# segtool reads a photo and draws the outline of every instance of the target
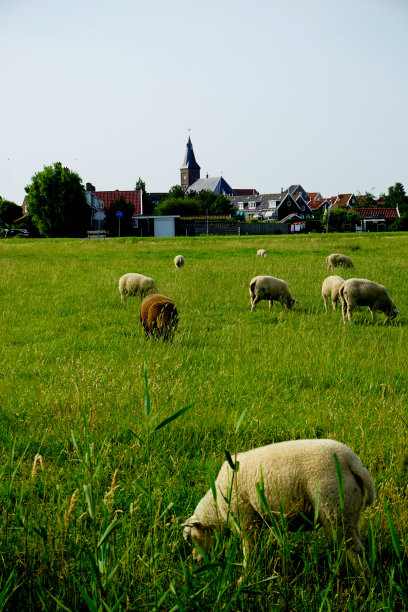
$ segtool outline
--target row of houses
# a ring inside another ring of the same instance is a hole
[[[253,220],[298,226],[312,219],[321,219],[325,211],[331,211],[337,208],[352,209],[359,214],[361,221],[356,227],[356,231],[384,231],[400,216],[397,208],[386,208],[382,206],[366,208],[362,205],[364,197],[350,193],[324,198],[320,192],[307,192],[300,184],[292,185],[275,193],[260,194],[256,189],[233,189],[223,176],[201,178],[200,174],[201,168],[195,158],[193,147],[189,136],[183,163],[180,169],[180,185],[185,193],[192,193],[207,190],[226,196],[234,206],[237,218],[243,221]],[[134,206],[134,228],[143,227],[143,220],[154,219],[154,215],[144,215],[142,190],[130,190],[98,191],[92,184],[86,183],[86,197],[92,212],[94,229],[99,226],[112,202],[122,197]],[[151,201],[156,204],[169,194],[151,192],[149,196]],[[168,228],[175,223],[168,220]]]

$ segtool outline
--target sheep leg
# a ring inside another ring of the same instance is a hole
[[[269,309],[270,311],[273,306],[273,300],[269,300]]]
[[[346,316],[348,308],[347,307],[347,303],[343,298],[342,303],[342,309],[343,321],[345,325],[346,323]]]
[[[335,298],[332,302],[332,306],[333,310],[335,310],[336,312],[337,308],[338,300],[336,299]]]
[[[372,323],[376,322],[375,321],[376,315],[376,310],[374,308],[370,308],[369,306],[369,308],[371,315],[372,319]]]
[[[251,296],[251,311],[252,313],[255,309],[256,304],[261,300],[256,296]]]
[[[323,296],[325,312],[327,313],[328,311],[328,300],[327,296]]]

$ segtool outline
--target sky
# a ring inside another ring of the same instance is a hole
[[[78,173],[84,183],[91,182],[98,190],[133,189],[140,176],[149,192],[161,192],[178,183],[189,134],[202,175],[222,176],[234,188],[255,188],[261,193],[274,193],[295,183],[327,197],[341,193],[387,193],[388,187],[400,181],[408,192],[408,0],[205,0],[114,0],[0,0],[0,196],[21,205],[31,176],[58,161]]]

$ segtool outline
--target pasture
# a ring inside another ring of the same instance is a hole
[[[407,236],[402,234],[330,235],[154,239],[68,240],[3,240],[0,244],[0,400],[1,504],[0,527],[0,608],[35,610],[385,610],[408,609],[408,401],[407,397],[408,317]],[[373,578],[362,587],[352,575],[338,576],[338,550],[320,530],[292,534],[281,519],[279,532],[264,528],[244,581],[240,583],[242,556],[239,533],[219,535],[210,557],[201,566],[194,564],[180,524],[191,515],[225,458],[225,451],[245,450],[280,440],[329,437],[349,445],[368,469],[377,487],[377,501],[362,515],[362,540]],[[331,274],[368,278],[385,285],[401,314],[387,326],[380,311],[374,326],[367,308],[356,311],[353,325],[343,325],[340,308],[325,313],[321,293],[322,280]],[[121,304],[117,281],[125,272],[138,272],[153,277],[160,292],[174,300],[180,313],[179,329],[172,343],[145,339],[139,320],[140,301],[134,297]],[[249,280],[262,273],[287,280],[292,296],[301,302],[288,312],[276,302],[270,312],[264,300],[250,313]],[[334,251],[351,256],[356,269],[327,271],[326,256]],[[184,267],[176,270],[172,258],[180,253],[187,259]],[[269,251],[266,259],[255,257],[259,247]]]

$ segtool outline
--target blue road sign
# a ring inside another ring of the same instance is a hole
[[[119,218],[123,217],[123,212],[118,210],[116,213],[116,216]]]

